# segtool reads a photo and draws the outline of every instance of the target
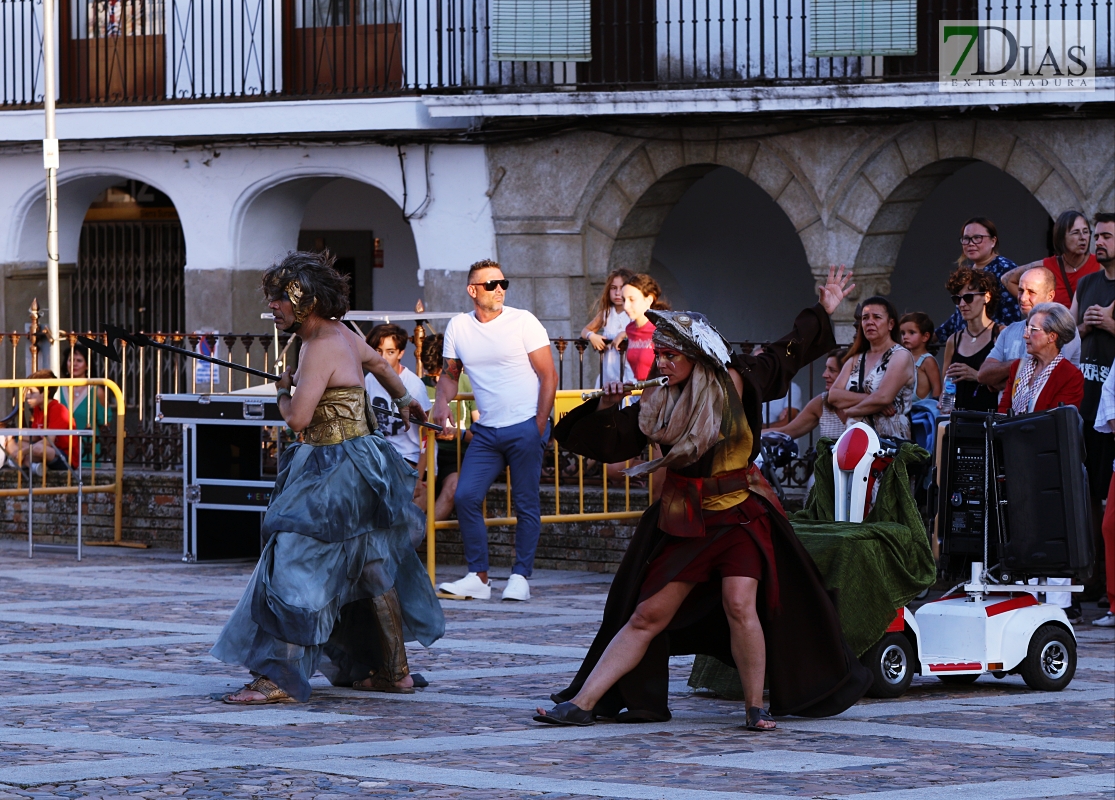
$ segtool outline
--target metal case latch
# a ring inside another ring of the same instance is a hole
[[[245,401],[243,404],[243,418],[247,420],[264,420],[264,405],[263,401]]]

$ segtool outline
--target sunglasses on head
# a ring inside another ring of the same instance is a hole
[[[487,292],[493,292],[498,287],[506,291],[509,286],[509,280],[505,278],[504,279],[492,280],[476,283],[468,284],[472,286],[482,286]]]
[[[962,295],[951,295],[951,298],[954,304],[958,306],[962,301],[966,304],[971,305],[978,296],[982,298],[984,293],[966,293]]]

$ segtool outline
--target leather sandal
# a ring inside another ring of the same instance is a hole
[[[227,704],[239,706],[261,705],[287,703],[294,703],[298,702],[265,676],[259,676],[250,683],[246,684],[244,688],[264,695],[264,699],[248,700],[231,700],[235,693],[224,695],[221,700]]]
[[[533,715],[533,719],[538,722],[555,725],[585,727],[595,724],[595,719],[592,711],[582,709],[570,702],[562,702],[546,713]]]
[[[775,720],[766,709],[758,707],[748,707],[746,715],[746,723],[741,728],[748,731],[765,732],[772,732],[778,729],[775,727],[760,727],[759,722],[774,722]]]
[[[361,691],[404,694],[411,694],[415,693],[414,687],[399,687],[394,682],[383,676],[377,673],[372,673],[365,680],[371,682],[366,686],[363,680],[354,682],[352,688]]]

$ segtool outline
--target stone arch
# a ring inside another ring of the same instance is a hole
[[[297,246],[298,233],[304,213],[314,195],[327,184],[339,178],[345,178],[369,185],[387,195],[395,205],[401,208],[401,200],[391,190],[365,175],[352,170],[307,168],[280,172],[246,188],[236,200],[230,220],[230,232],[235,269],[256,270],[265,268],[277,258]]]
[[[649,140],[634,148],[617,165],[607,164],[608,174],[598,176],[597,188],[584,214],[586,274],[591,281],[601,282],[608,271],[618,266],[644,270],[649,266],[651,250],[663,221],[677,202],[693,184],[717,167],[728,167],[748,178],[762,188],[785,213],[799,234],[821,221],[820,203],[812,186],[795,161],[771,139],[734,138],[727,131],[707,130],[685,135],[675,140]]]
[[[89,330],[110,321],[122,325],[152,329],[152,323],[169,322],[179,327],[182,320],[184,253],[180,219],[165,219],[151,224],[165,230],[153,234],[146,223],[137,219],[102,220],[90,223],[101,231],[91,231],[85,222],[90,205],[105,189],[125,183],[134,184],[128,191],[139,198],[149,188],[176,200],[162,185],[136,170],[96,166],[69,169],[59,177],[58,201],[59,253],[59,320],[63,330]],[[47,306],[45,188],[38,183],[21,195],[15,207],[7,245],[13,267],[3,298],[3,316],[10,319],[25,319],[27,306],[36,297],[41,307]],[[135,248],[151,246],[158,241],[161,258],[150,261],[135,261]],[[98,253],[80,264],[83,230],[92,237],[88,246]],[[141,264],[145,278],[125,277],[121,264]],[[115,226],[129,227],[127,235],[120,235]],[[132,303],[138,291],[148,299]],[[136,226],[144,232],[137,236]]]
[[[297,249],[305,215],[315,196],[340,182],[355,182],[376,196],[377,202],[401,216],[401,198],[392,186],[385,186],[362,172],[336,167],[307,167],[276,173],[245,188],[234,203],[230,217],[231,269],[192,269],[188,273],[187,318],[194,328],[209,327],[225,330],[258,330],[264,308],[258,288],[260,273],[291,250]],[[407,239],[405,245],[413,254],[412,263],[418,264],[413,230],[408,223],[393,226],[399,236]],[[415,265],[413,285],[417,286],[417,269]],[[414,307],[412,298],[406,308]],[[326,227],[321,222],[314,227]]]
[[[94,198],[106,189],[125,180],[133,180],[155,188],[173,198],[174,194],[161,184],[136,171],[114,168],[86,168],[68,169],[59,176],[59,263],[75,263],[82,225],[87,211]],[[17,262],[45,262],[46,219],[45,188],[40,182],[27,190],[16,205],[9,243],[9,251]]]
[[[889,292],[889,278],[904,238],[924,199],[947,178],[969,163],[981,160],[1015,178],[1054,217],[1066,208],[1079,208],[1092,215],[1095,203],[1060,158],[1045,145],[1022,137],[1001,124],[970,121],[952,121],[929,124],[912,124],[887,137],[863,159],[861,166],[845,181],[833,209],[829,227],[843,225],[859,238],[853,259],[859,295]]]

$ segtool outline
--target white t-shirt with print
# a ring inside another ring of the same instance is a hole
[[[481,323],[472,312],[451,318],[444,335],[443,358],[461,361],[472,383],[481,425],[494,428],[503,428],[521,423],[536,416],[540,382],[529,360],[529,353],[551,345],[545,329],[534,315],[524,310],[505,306],[499,316],[486,323]]]
[[[365,386],[380,430],[389,442],[403,458],[413,463],[417,463],[421,452],[421,428],[412,422],[408,430],[404,430],[404,424],[402,420],[385,412],[395,408],[390,395],[374,375],[368,374],[365,378]],[[425,385],[413,371],[404,367],[399,377],[407,391],[419,402],[424,410],[428,412],[432,406]]]

